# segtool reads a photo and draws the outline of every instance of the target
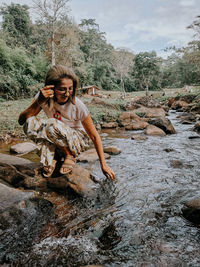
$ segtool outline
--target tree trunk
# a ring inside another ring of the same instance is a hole
[[[51,65],[54,66],[55,64],[55,35],[53,31],[52,36],[52,50],[51,61]]]

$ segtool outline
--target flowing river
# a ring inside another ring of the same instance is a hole
[[[94,175],[99,182],[94,190],[96,196],[91,198],[63,197],[61,202],[57,201],[57,211],[59,215],[51,221],[59,230],[54,234],[53,226],[48,225],[49,236],[36,240],[31,250],[21,255],[20,266],[82,266],[90,264],[113,267],[118,266],[122,267],[185,266],[200,267],[199,246],[200,242],[199,228],[185,220],[182,216],[181,209],[184,202],[200,196],[199,184],[200,170],[200,139],[191,139],[187,137],[197,135],[192,129],[193,125],[183,125],[176,119],[177,113],[170,113],[169,117],[178,134],[161,137],[150,137],[144,141],[135,141],[130,138],[134,132],[127,131],[117,133],[113,130],[106,136],[102,133],[102,138],[104,146],[114,145],[121,149],[122,153],[111,157],[107,162],[114,170],[116,174],[116,182],[110,182],[104,178],[101,172],[99,162],[82,165],[91,169]],[[174,165],[174,161],[180,163]],[[56,199],[56,195],[50,195]]]

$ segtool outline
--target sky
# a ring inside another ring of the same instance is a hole
[[[186,46],[193,38],[194,32],[186,28],[196,19],[196,18],[200,13],[200,0],[69,0],[70,14],[78,24],[83,19],[95,19],[97,24],[99,24],[101,31],[106,33],[107,42],[111,44],[116,48],[122,47],[130,49],[135,53],[147,51],[156,51],[158,56],[166,57],[169,53],[164,51],[165,48],[173,46],[179,47]],[[6,4],[15,3],[32,5],[32,0],[0,0],[0,4],[6,1]]]

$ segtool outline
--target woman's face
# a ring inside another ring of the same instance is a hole
[[[59,81],[61,82],[55,87],[55,95],[58,103],[62,104],[63,103],[67,102],[68,98],[69,100],[70,95],[72,95],[73,91],[73,80],[69,78],[63,78]]]

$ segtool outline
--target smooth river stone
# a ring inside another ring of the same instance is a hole
[[[104,152],[109,154],[112,155],[117,155],[121,153],[121,151],[118,147],[114,146],[108,146],[110,147],[106,147],[104,148]]]
[[[31,161],[26,159],[21,158],[14,156],[9,155],[0,153],[0,163],[8,164],[13,165],[23,165],[31,163]]]
[[[10,147],[10,152],[13,153],[22,154],[26,154],[35,150],[39,148],[38,147],[36,144],[29,142],[22,142],[24,143],[19,143]]]
[[[82,162],[91,162],[95,161],[99,159],[98,155],[96,151],[96,149],[90,149],[88,150],[84,152],[83,152],[78,156],[77,161]],[[105,159],[109,159],[110,157],[110,155],[106,153],[104,153],[104,155]]]
[[[166,135],[164,131],[161,129],[153,125],[148,125],[144,132],[146,135],[153,136],[164,136]]]

